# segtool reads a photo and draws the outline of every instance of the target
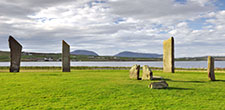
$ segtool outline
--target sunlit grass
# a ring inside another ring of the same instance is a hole
[[[225,72],[216,72],[216,79],[219,80],[214,82],[208,81],[207,72],[203,71],[194,72],[192,71],[179,71],[173,74],[169,73],[164,73],[160,71],[154,71],[154,75],[164,77],[167,81],[169,85],[169,89],[157,90],[148,88],[148,85],[153,81],[130,80],[128,70],[73,70],[69,73],[62,73],[60,69],[44,70],[36,70],[22,69],[20,73],[8,73],[7,70],[0,70],[0,110],[11,109],[87,109],[125,109],[129,110],[134,109],[140,109],[147,110],[153,109],[157,110],[162,109],[172,109],[185,110],[183,109],[192,110],[190,109],[197,110],[203,109],[212,110],[218,110],[225,109]]]

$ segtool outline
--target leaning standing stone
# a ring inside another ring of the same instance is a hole
[[[208,77],[211,81],[215,81],[214,67],[214,58],[210,56],[208,56]]]
[[[156,89],[164,89],[168,87],[168,83],[167,85],[166,81],[162,81],[158,82],[154,82],[149,85],[149,88]]]
[[[63,67],[62,71],[65,72],[70,72],[70,47],[63,39],[62,44],[62,69]]]
[[[129,74],[130,78],[131,79],[135,79],[139,80],[139,77],[140,65],[136,65],[132,66],[129,72],[130,72],[130,76]]]
[[[153,72],[151,70],[148,65],[144,65],[143,67],[142,80],[152,80],[153,76]]]
[[[10,65],[10,72],[19,72],[20,68],[21,55],[22,47],[12,36],[9,36],[8,42],[9,40],[10,55],[10,60],[11,58]]]
[[[163,72],[167,72],[174,73],[174,38],[172,37],[169,39],[164,41],[163,44]]]

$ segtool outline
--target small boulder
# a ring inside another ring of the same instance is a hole
[[[154,82],[149,85],[149,88],[156,89],[164,89],[168,87],[168,83],[167,85],[166,81],[162,81],[158,82]]]
[[[140,65],[139,65],[135,64],[137,65],[132,66],[129,72],[130,73],[129,77],[131,78],[129,79],[135,79],[139,80],[139,77]]]
[[[151,70],[148,65],[144,65],[143,67],[142,80],[152,80],[153,76],[153,72]]]

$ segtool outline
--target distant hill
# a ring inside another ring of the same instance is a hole
[[[125,52],[121,52],[113,56],[122,57],[127,57],[142,58],[161,58],[164,56],[162,54],[158,54],[146,53],[139,53],[135,52],[123,51]]]
[[[98,54],[92,51],[84,50],[76,50],[72,52],[71,53],[71,54],[76,55],[87,55],[96,56],[100,56]]]
[[[114,56],[98,56],[98,54],[92,51],[82,50],[78,50],[71,52],[71,53],[75,52],[75,56],[73,53],[71,56],[71,61],[162,61],[162,55],[160,54],[142,53],[140,53],[125,51],[120,53]],[[22,52],[21,61],[43,61],[47,61],[47,60],[44,59],[52,59],[48,61],[51,61],[61,61],[62,57],[61,58],[61,53],[45,53],[27,52]],[[174,60],[179,61],[207,61],[208,56],[201,56],[199,57],[187,57],[177,58]],[[0,62],[9,62],[10,60],[10,55],[9,51],[1,51],[0,49]],[[213,56],[215,59],[215,61],[225,61],[225,56]],[[86,52],[84,53],[80,53],[80,51],[82,52]],[[77,54],[79,55],[76,55]],[[118,57],[115,57],[116,56]]]

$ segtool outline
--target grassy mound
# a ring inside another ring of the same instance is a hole
[[[177,72],[173,74],[169,73],[164,73],[161,71],[154,71],[154,75],[165,77],[169,85],[169,89],[151,89],[147,87],[152,81],[129,80],[128,70],[74,70],[70,73],[63,73],[58,70],[43,71],[39,70],[22,70],[22,73],[11,73],[0,71],[0,110],[11,109],[87,109],[125,109],[129,110],[133,109],[154,110],[166,109],[191,110],[191,109],[198,110],[220,110],[225,109],[225,72],[220,71],[215,73],[217,81],[213,82],[208,80],[206,72],[202,71],[198,72],[184,71]]]

